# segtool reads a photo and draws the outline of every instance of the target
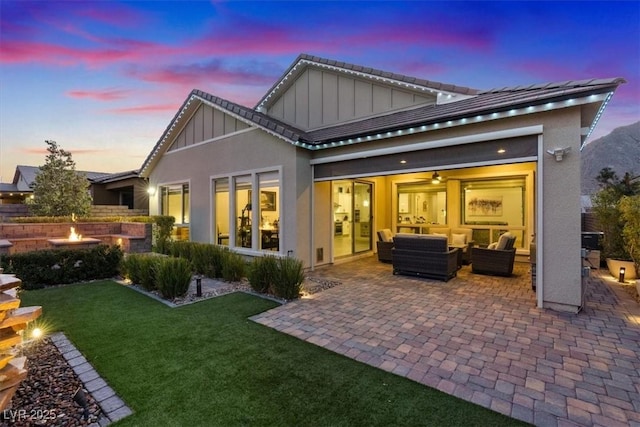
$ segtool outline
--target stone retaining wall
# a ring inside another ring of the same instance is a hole
[[[74,226],[76,233],[85,237],[99,239],[105,244],[121,246],[124,252],[150,252],[152,247],[152,223],[122,223],[114,222],[112,223],[28,223],[18,224],[8,223],[0,224],[0,253],[17,253],[38,250],[52,249],[56,247],[48,240],[53,239],[67,238],[70,232],[70,228]]]

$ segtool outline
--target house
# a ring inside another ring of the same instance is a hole
[[[506,230],[516,234],[519,259],[526,260],[534,234],[537,246],[537,306],[577,312],[583,304],[580,220],[580,149],[623,78],[597,79],[480,90],[427,80],[303,54],[299,56],[252,109],[199,90],[192,91],[160,137],[141,167],[140,175],[150,181],[150,213],[174,215],[181,236],[196,241],[218,243],[246,256],[296,256],[308,269],[375,251],[375,231],[385,227],[395,231],[434,232],[440,227],[471,227],[476,243],[492,243]]]
[[[142,211],[148,210],[147,182],[139,177],[137,170],[114,173],[110,173],[87,171],[77,171],[86,175],[89,185],[89,190],[92,197],[93,205],[107,205],[126,206],[130,209],[136,209]],[[0,204],[22,204],[29,197],[33,195],[33,184],[39,170],[38,166],[17,165],[12,183],[0,183]]]

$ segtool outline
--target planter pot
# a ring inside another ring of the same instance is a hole
[[[608,269],[613,277],[618,278],[619,276],[619,272],[621,267],[625,267],[625,280],[632,280],[637,278],[637,276],[634,263],[631,261],[625,261],[607,258],[606,260]]]

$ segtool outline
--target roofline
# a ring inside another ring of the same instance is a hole
[[[348,135],[344,137],[325,140],[321,143],[309,144],[300,144],[305,148],[312,150],[320,150],[358,143],[384,139],[410,134],[427,132],[433,130],[440,130],[465,125],[523,115],[537,113],[597,102],[602,102],[601,106],[588,131],[583,136],[583,143],[589,137],[604,109],[613,95],[616,85],[589,92],[577,94],[573,96],[560,96],[556,94],[545,98],[538,97],[532,103],[525,100],[505,104],[497,108],[493,106],[486,108],[471,110],[462,113],[445,116],[429,120],[424,120],[386,127],[377,128],[370,132]]]
[[[152,161],[158,154],[162,152],[165,144],[172,134],[173,130],[178,127],[178,123],[185,113],[192,102],[199,101],[227,114],[248,125],[254,127],[259,128],[275,137],[295,145],[304,133],[300,130],[252,109],[216,96],[200,90],[194,89],[183,103],[181,107],[173,118],[152,150],[143,163],[140,169],[140,177],[148,177],[148,169]]]
[[[307,54],[300,54],[296,59],[258,102],[253,109],[259,111],[264,108],[268,102],[280,89],[285,83],[297,70],[301,66],[313,65],[317,67],[329,69],[348,74],[366,78],[372,80],[386,83],[403,88],[409,88],[437,95],[445,94],[451,96],[461,95],[470,96],[477,95],[480,91],[472,88],[433,81],[377,69],[344,62],[337,61]]]

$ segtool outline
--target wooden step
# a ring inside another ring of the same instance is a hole
[[[21,282],[22,281],[13,275],[4,274],[0,274],[0,291],[3,291],[15,288],[19,286],[20,286]]]
[[[12,360],[4,369],[0,370],[0,412],[7,408],[21,381],[23,381],[27,376],[28,372],[26,368],[26,357],[23,356]]]
[[[13,329],[9,329],[8,332],[4,332],[0,334],[0,351],[3,350],[9,349],[14,346],[22,344],[22,337],[18,334],[13,331]]]
[[[30,306],[16,309],[9,313],[5,319],[0,323],[0,329],[11,327],[15,325],[20,325],[25,324],[30,321],[34,320],[40,316],[42,312],[42,306]],[[20,329],[24,329],[24,327],[20,327]]]
[[[9,405],[13,396],[17,390],[20,384],[16,384],[15,386],[8,388],[4,390],[0,391],[0,412],[4,411]]]
[[[15,358],[8,363],[6,367],[0,370],[0,391],[18,384],[26,377],[28,372],[26,368],[27,364],[27,360],[25,356],[20,356],[22,357]]]
[[[4,368],[14,357],[15,359],[15,354],[12,352],[3,352],[0,356],[0,370]]]
[[[0,293],[0,311],[12,310],[18,308],[20,305],[20,299],[6,293]]]

